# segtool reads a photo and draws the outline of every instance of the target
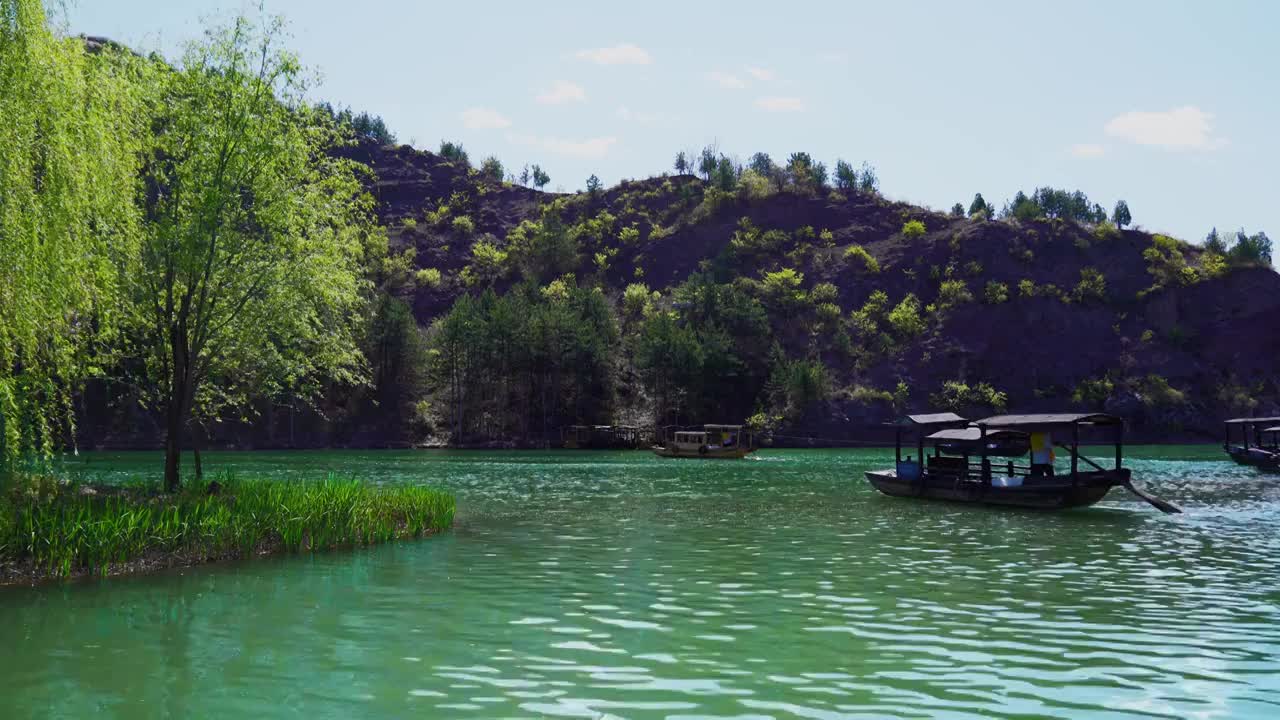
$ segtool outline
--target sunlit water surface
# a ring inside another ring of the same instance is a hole
[[[141,577],[0,590],[0,717],[130,717],[272,718],[433,717],[699,718],[1280,717],[1280,479],[1223,462],[1216,447],[1134,448],[1129,464],[1146,488],[1185,507],[1186,515],[1166,517],[1117,489],[1096,507],[1055,515],[883,498],[866,485],[862,471],[884,464],[885,451],[766,451],[740,463],[661,460],[642,452],[300,452],[212,454],[205,463],[247,474],[312,479],[331,471],[385,483],[430,483],[458,493],[457,529],[440,537],[362,550],[187,569]],[[156,471],[158,456],[138,453],[82,455],[82,472],[101,479]]]

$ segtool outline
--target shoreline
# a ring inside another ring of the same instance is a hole
[[[225,474],[210,482],[191,483],[174,493],[161,493],[155,486],[142,484],[106,485],[77,484],[48,476],[14,476],[0,497],[0,586],[37,586],[53,582],[147,574],[170,569],[294,554],[340,551],[436,535],[452,527],[456,506],[453,494],[430,488],[414,486],[383,488],[352,480],[327,479],[318,481],[239,480]]]

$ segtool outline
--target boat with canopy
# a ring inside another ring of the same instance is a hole
[[[1132,485],[1130,469],[1123,467],[1123,420],[1113,415],[1089,413],[998,415],[971,422],[953,413],[908,416],[895,425],[895,468],[865,473],[868,481],[885,495],[1049,510],[1083,507],[1097,503],[1114,487],[1121,486],[1165,513],[1178,513],[1181,509]],[[1099,434],[1107,435],[1114,448],[1114,466],[1108,467],[1081,454],[1081,439],[1097,440]],[[1055,447],[1066,451],[1070,470],[1061,474],[1055,464]],[[915,438],[915,453],[904,455],[904,435]],[[1067,442],[1055,442],[1054,435],[1067,438]]]
[[[677,430],[668,434],[662,443],[654,446],[652,450],[657,456],[671,458],[724,459],[740,459],[755,451],[752,432],[741,425],[729,425],[707,424],[699,430]]]
[[[1261,418],[1238,418],[1227,420],[1225,424],[1226,431],[1223,449],[1236,463],[1271,471],[1280,471],[1280,417],[1263,417]],[[1235,429],[1239,427],[1239,442],[1235,442]]]

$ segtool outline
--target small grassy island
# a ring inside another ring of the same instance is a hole
[[[46,475],[30,475],[8,482],[0,499],[0,585],[34,582],[50,578],[122,574],[278,553],[296,553],[366,545],[433,534],[451,526],[455,510],[454,496],[436,489],[415,486],[379,487],[354,479],[291,482],[247,479],[226,475],[210,482],[188,481],[178,493],[162,493],[158,485],[91,486],[65,482]]]

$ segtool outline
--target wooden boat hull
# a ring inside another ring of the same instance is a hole
[[[1074,486],[1066,479],[1039,479],[1036,483],[1013,487],[998,487],[976,482],[958,482],[951,478],[940,479],[926,477],[923,481],[900,479],[894,470],[866,471],[867,480],[881,493],[895,497],[904,497],[1045,510],[1058,510],[1090,506],[1102,500],[1113,487],[1124,483],[1120,473],[1107,473]],[[1128,471],[1122,471],[1126,478]]]
[[[1257,448],[1247,448],[1234,446],[1226,449],[1227,454],[1238,464],[1255,467],[1263,470],[1274,471],[1280,471],[1280,453],[1273,453]]]
[[[708,448],[703,453],[695,449],[689,450],[677,448],[669,448],[655,445],[652,449],[656,456],[668,458],[703,459],[740,459],[755,451],[755,448],[730,448],[726,449]]]

